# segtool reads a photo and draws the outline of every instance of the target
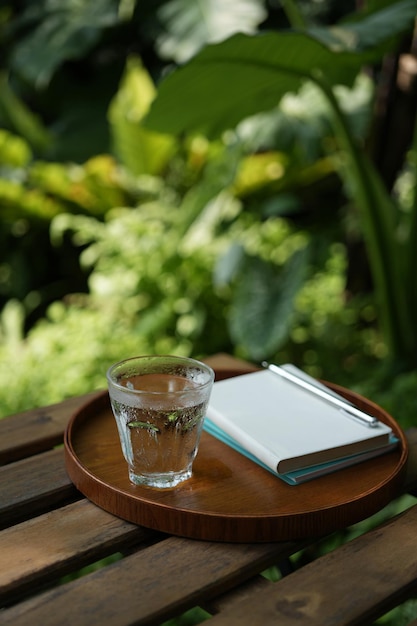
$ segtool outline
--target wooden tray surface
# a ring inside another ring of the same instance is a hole
[[[107,511],[130,522],[171,534],[204,540],[238,542],[263,542],[292,540],[324,535],[357,522],[375,513],[400,493],[405,474],[408,450],[405,436],[393,418],[381,408],[362,397],[341,387],[327,383],[333,389],[391,426],[400,440],[399,449],[380,457],[297,486],[290,486],[208,434],[203,433],[191,478],[175,488],[160,490],[134,485],[129,481],[127,467],[121,451],[116,425],[111,410],[107,390],[90,400],[71,417],[66,430],[64,442],[67,473],[75,485],[88,499]]]

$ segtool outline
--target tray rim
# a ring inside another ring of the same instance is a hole
[[[337,519],[348,515],[357,502],[380,495],[381,499],[361,517],[354,515],[347,524],[341,524],[340,528],[354,523],[375,513],[400,493],[405,474],[408,455],[408,445],[403,431],[394,419],[383,409],[371,401],[356,393],[329,382],[322,381],[331,388],[359,404],[365,404],[368,409],[375,408],[380,419],[389,423],[399,438],[401,450],[398,461],[392,472],[377,484],[353,498],[335,505],[324,504],[311,511],[300,511],[289,516],[278,516],[274,513],[268,514],[236,514],[232,512],[227,514],[195,510],[182,506],[175,506],[153,499],[154,491],[142,487],[139,494],[132,494],[98,476],[79,458],[72,441],[73,432],[83,420],[88,419],[88,410],[93,406],[109,411],[108,391],[104,390],[88,400],[71,416],[64,433],[65,463],[68,475],[79,491],[97,505],[115,515],[133,523],[164,532],[185,537],[215,541],[242,542],[260,542],[302,539],[313,534],[318,536],[338,529]],[[309,518],[305,524],[301,523],[302,531],[291,531],[291,519],[298,524],[305,518]],[[337,521],[329,524],[325,515],[332,512]],[[231,450],[226,445],[205,433],[218,446],[225,446],[226,450]],[[122,499],[126,509],[122,513],[117,505],[118,499]],[[240,368],[235,374],[249,373],[255,370],[250,368],[244,373]],[[212,522],[213,530],[207,531],[207,521]],[[240,524],[240,529],[236,537],[234,526]],[[298,490],[300,486],[285,486],[292,490]],[[206,531],[198,528],[203,520]],[[154,522],[153,515],[157,510],[158,521]],[[234,374],[232,369],[228,369],[227,376]],[[253,464],[250,460],[244,459],[246,463]]]

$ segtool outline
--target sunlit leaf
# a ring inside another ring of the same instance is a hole
[[[0,175],[4,177],[5,171],[10,170],[10,177],[13,178],[13,169],[26,166],[32,157],[32,153],[28,144],[22,138],[12,134],[9,132],[0,128]]]
[[[172,0],[162,5],[158,14],[165,27],[165,32],[158,38],[156,45],[162,57],[173,59],[177,62],[183,62],[189,59],[205,44],[220,41],[237,32],[254,33],[257,27],[266,17],[266,13],[263,0],[206,0],[202,2],[195,2],[195,0]]]
[[[176,147],[176,143],[172,136],[151,131],[142,127],[141,122],[155,96],[156,90],[149,75],[138,58],[131,58],[128,62],[125,74],[120,87],[109,108],[109,118],[112,130],[113,147],[119,159],[136,175],[145,174],[160,174]]]
[[[12,90],[5,74],[0,74],[0,119],[4,120],[6,126],[10,127],[18,134],[26,140],[34,150],[42,154],[51,144],[52,138],[37,115],[32,112],[29,108]]]

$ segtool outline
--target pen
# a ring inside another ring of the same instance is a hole
[[[342,410],[350,416],[358,420],[363,424],[370,427],[375,427],[379,422],[377,418],[362,411],[348,402],[329,393],[328,393],[323,389],[312,384],[293,373],[292,373],[277,365],[268,363],[264,361],[261,365],[274,373],[284,378],[310,392]]]

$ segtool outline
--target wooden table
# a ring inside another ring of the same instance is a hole
[[[65,624],[119,626],[138,624],[159,624],[198,605],[213,615],[207,622],[214,625],[271,624],[288,625],[366,624],[414,595],[417,590],[417,505],[405,512],[274,582],[258,575],[271,566],[279,564],[285,575],[289,557],[308,545],[313,546],[317,540],[249,544],[200,541],[172,536],[140,527],[113,516],[84,498],[68,478],[64,465],[63,433],[70,416],[94,393],[47,407],[30,411],[0,420],[0,624],[45,626]],[[414,430],[407,433],[410,449],[405,491],[417,490],[417,436]],[[248,365],[220,354],[210,361],[216,370],[223,372]],[[78,578],[70,575],[105,558],[104,565]]]

